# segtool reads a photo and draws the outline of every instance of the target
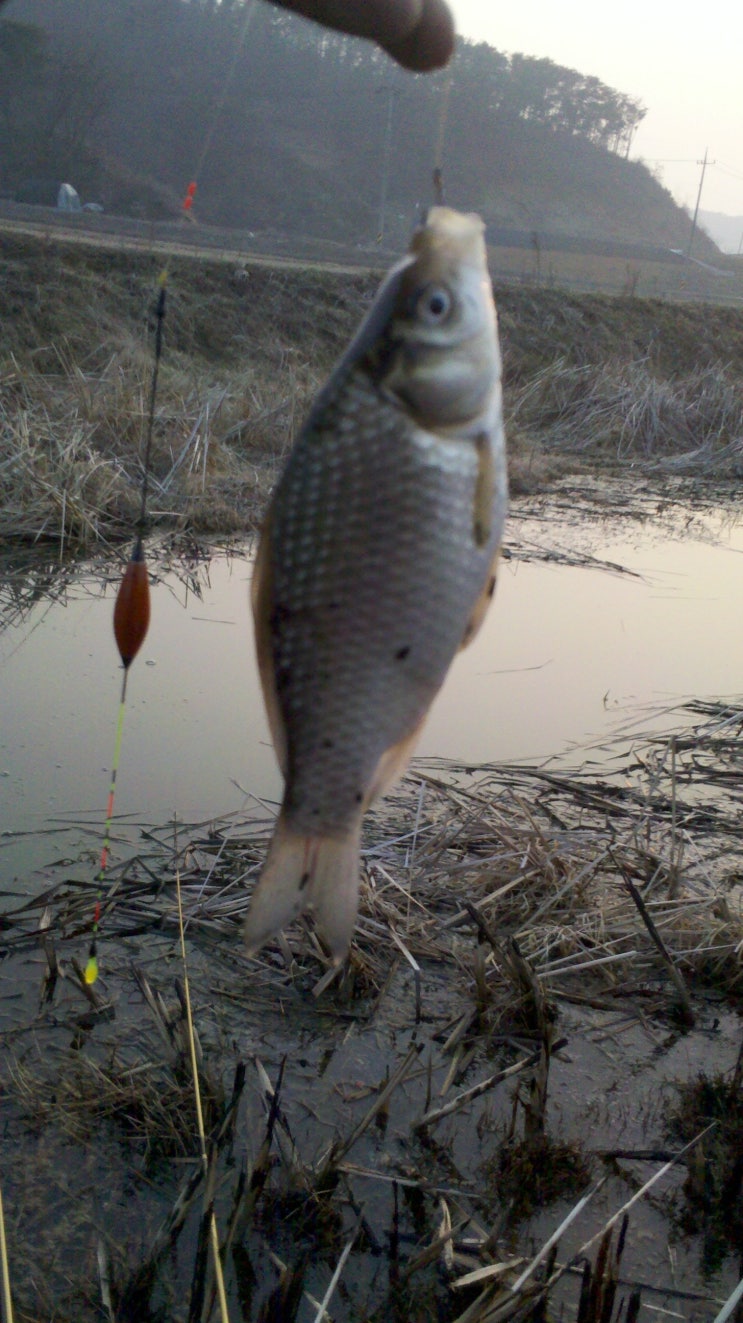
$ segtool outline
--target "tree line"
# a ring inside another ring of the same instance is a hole
[[[430,193],[430,175],[439,142],[445,142],[446,179],[467,205],[488,211],[501,183],[514,174],[515,162],[539,142],[540,159],[550,157],[549,142],[571,140],[623,157],[646,110],[639,102],[589,76],[546,60],[499,52],[486,44],[462,41],[450,71],[425,77],[405,73],[369,44],[328,32],[261,1],[251,6],[242,0],[16,0],[11,18],[0,17],[0,192],[10,197],[32,177],[67,179],[88,196],[112,208],[152,215],[174,214],[197,163],[202,161],[195,215],[222,224],[312,228],[382,229]]]

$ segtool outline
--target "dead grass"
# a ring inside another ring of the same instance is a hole
[[[703,1230],[703,1261],[706,1272],[713,1274],[731,1249],[743,1254],[743,1102],[741,1094],[743,1048],[735,1068],[726,1074],[700,1072],[694,1079],[680,1082],[667,1121],[667,1133],[672,1143],[685,1142],[693,1134],[713,1122],[713,1128],[698,1147],[688,1165],[683,1197],[676,1200],[674,1214],[681,1229]]]
[[[56,372],[38,371],[33,361],[22,369],[15,360],[0,381],[0,440],[5,458],[0,469],[0,493],[5,538],[31,541],[55,539],[62,549],[88,549],[98,542],[128,534],[139,507],[151,363],[142,344],[122,345],[95,374],[83,372],[60,347]],[[203,374],[164,367],[155,413],[150,473],[150,519],[175,531],[208,529],[245,533],[254,531],[277,466],[290,445],[297,409],[303,409],[317,384],[308,365],[288,358],[269,377],[254,370],[224,372],[217,385]]]
[[[0,270],[8,311],[0,336],[0,440],[5,458],[0,469],[0,505],[5,539],[54,539],[63,548],[88,549],[98,541],[128,534],[139,501],[142,455],[153,362],[153,312],[157,288],[153,259],[137,259],[9,241]],[[368,280],[325,281],[311,273],[299,280],[289,273],[235,270],[186,262],[171,264],[166,305],[164,362],[161,366],[153,432],[151,520],[174,531],[253,532],[278,467],[325,372],[354,325]]]
[[[703,368],[680,378],[662,378],[645,362],[630,363],[613,361],[605,364],[574,366],[559,358],[531,379],[513,398],[510,405],[513,422],[522,429],[539,435],[546,446],[563,454],[586,454],[618,463],[640,463],[667,470],[732,479],[743,473],[743,398],[737,380],[721,365]]]
[[[576,1199],[590,1186],[591,1162],[578,1145],[543,1136],[539,1139],[511,1141],[501,1147],[489,1173],[500,1198],[508,1203],[510,1216],[515,1223],[560,1200]]]
[[[0,336],[0,509],[5,540],[53,540],[63,548],[85,549],[128,533],[139,499],[142,445],[152,366],[153,313],[158,273],[156,258],[8,238],[0,262],[4,313]],[[663,464],[707,478],[739,476],[741,464],[741,409],[738,384],[743,366],[743,314],[730,309],[672,305],[632,298],[580,297],[551,289],[503,289],[498,293],[506,378],[506,408],[514,492],[544,490],[568,472],[604,465]],[[180,258],[171,262],[165,324],[165,349],[155,416],[151,518],[160,527],[179,532],[245,533],[255,530],[276,472],[319,385],[345,345],[375,288],[377,277],[280,270]]]
[[[195,1129],[192,1087],[185,1076],[178,1081],[165,1075],[158,1060],[140,1061],[134,1066],[104,1065],[81,1055],[78,1062],[68,1070],[56,1073],[53,1090],[44,1069],[31,1069],[27,1063],[11,1063],[9,1077],[13,1092],[31,1125],[41,1128],[54,1121],[65,1137],[79,1144],[87,1140],[92,1126],[99,1130],[106,1121],[126,1139],[142,1146],[149,1162],[162,1158],[185,1157],[191,1152],[191,1138]]]

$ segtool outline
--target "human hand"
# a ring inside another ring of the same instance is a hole
[[[374,40],[403,67],[418,72],[429,71],[444,66],[452,55],[454,41],[453,19],[446,0],[273,0],[279,4],[321,24],[349,34]]]

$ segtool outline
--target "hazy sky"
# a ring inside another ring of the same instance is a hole
[[[542,57],[596,76],[612,87],[642,100],[648,112],[636,135],[631,152],[660,172],[662,181],[682,204],[694,208],[705,147],[716,164],[706,169],[701,208],[743,216],[743,5],[737,0],[703,6],[659,0],[624,0],[620,3],[591,0],[450,0],[461,33],[471,38],[485,40],[500,50]]]

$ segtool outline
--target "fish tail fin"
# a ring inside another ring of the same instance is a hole
[[[340,963],[347,953],[357,919],[359,892],[361,820],[343,837],[323,837],[314,842],[317,852],[311,885],[310,901],[319,931],[326,942],[336,963]]]
[[[284,815],[280,813],[265,866],[254,893],[244,928],[244,935],[250,953],[257,951],[267,940],[306,910],[312,909],[320,933],[327,943],[335,961],[339,963],[346,954],[353,931],[358,907],[360,822],[342,837],[297,833],[288,825]]]

